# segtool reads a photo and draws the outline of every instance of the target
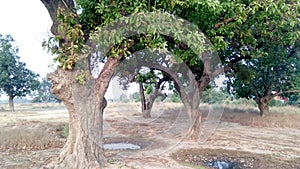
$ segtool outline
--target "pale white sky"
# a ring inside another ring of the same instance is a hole
[[[37,73],[42,77],[45,77],[47,73],[53,71],[53,68],[47,68],[52,62],[52,56],[48,54],[46,50],[43,50],[42,45],[43,40],[48,38],[50,34],[50,30],[52,22],[48,13],[46,9],[40,0],[0,0],[0,34],[5,35],[9,34],[13,37],[15,41],[14,45],[19,47],[19,54],[21,61],[27,63],[27,68]]]

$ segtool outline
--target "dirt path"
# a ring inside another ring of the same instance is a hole
[[[232,120],[233,115],[224,113],[222,121],[209,139],[204,142],[193,142],[184,140],[184,133],[186,129],[188,121],[184,115],[178,115],[177,111],[173,109],[164,112],[157,117],[154,113],[154,118],[146,120],[140,117],[136,111],[127,110],[125,115],[120,115],[121,110],[116,112],[116,106],[105,113],[104,133],[106,138],[119,138],[125,140],[129,137],[133,143],[141,143],[144,147],[138,151],[106,151],[107,162],[106,169],[164,169],[186,169],[190,168],[175,161],[171,158],[171,154],[181,149],[187,149],[192,148],[203,149],[207,148],[223,150],[221,149],[245,151],[255,154],[269,154],[284,159],[300,158],[300,132],[297,121],[300,115],[296,116],[283,115],[270,118],[267,117],[260,122],[265,126],[257,126],[245,125],[247,120],[253,115],[245,114],[239,114],[236,119]],[[39,129],[38,125],[49,126],[51,132],[61,132],[61,125],[68,121],[67,112],[56,110],[56,111],[28,112],[18,113],[14,115],[4,112],[0,112],[0,128],[27,128],[27,127]],[[29,150],[7,151],[0,151],[0,168],[7,169],[29,168],[36,169],[52,160],[58,156],[60,149],[56,148],[51,148],[44,150]],[[277,125],[281,127],[275,127],[271,124],[277,124],[284,120],[289,118],[289,128]],[[232,121],[240,121],[240,124]]]
[[[131,168],[147,169],[154,168],[168,168],[173,169],[188,168],[190,167],[185,167],[179,164],[170,158],[171,154],[181,149],[195,148],[200,149],[206,148],[215,149],[221,149],[245,151],[250,152],[256,154],[269,154],[286,159],[295,158],[300,158],[300,130],[296,129],[286,128],[254,128],[246,126],[242,126],[236,123],[230,123],[224,122],[219,125],[218,129],[214,132],[213,136],[209,138],[206,142],[202,143],[198,143],[187,141],[183,141],[175,147],[165,152],[166,147],[161,147],[155,150],[158,152],[164,152],[164,153],[145,158],[141,157],[126,157],[120,158],[116,165],[108,165],[107,168],[113,167],[117,168],[120,166]],[[176,142],[169,138],[164,138],[164,142],[166,142],[175,144]],[[157,137],[156,139],[162,139]]]
[[[212,148],[221,148],[239,150],[243,150],[255,153],[273,154],[290,158],[291,157],[300,157],[300,130],[296,129],[288,128],[256,128],[245,126],[241,126],[237,124],[233,123],[222,123],[212,137],[203,145]]]

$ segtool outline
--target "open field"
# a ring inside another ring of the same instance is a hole
[[[105,143],[127,142],[140,145],[141,149],[136,151],[122,150],[106,150],[105,154],[107,162],[106,168],[135,168],[139,169],[162,168],[178,169],[191,168],[208,168],[207,163],[216,160],[233,162],[237,168],[261,168],[296,169],[300,168],[300,114],[299,108],[291,107],[283,107],[270,109],[275,112],[261,119],[255,107],[242,105],[226,106],[222,118],[211,123],[207,121],[209,106],[205,105],[200,106],[203,112],[203,128],[213,130],[206,133],[207,139],[197,142],[186,140],[184,136],[188,126],[189,121],[180,104],[170,103],[155,103],[152,119],[143,119],[137,103],[109,103],[105,111],[104,133]],[[66,139],[68,116],[67,111],[62,105],[50,104],[25,104],[16,106],[16,112],[12,113],[7,111],[6,105],[0,105],[0,169],[40,168],[57,157]],[[210,129],[204,126],[214,124]]]

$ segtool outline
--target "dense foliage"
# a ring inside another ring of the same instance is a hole
[[[260,6],[253,8],[251,14],[240,29],[242,30],[246,30],[248,37],[245,41],[240,41],[240,37],[245,36],[242,34],[228,38],[229,45],[221,56],[225,58],[225,61],[231,64],[232,68],[228,73],[228,90],[239,97],[242,97],[255,100],[260,109],[261,115],[268,112],[269,103],[274,96],[300,91],[300,45],[300,37],[299,2],[287,1],[282,0],[280,1],[268,1],[256,2]]]
[[[14,111],[13,104],[13,99],[16,97],[22,97],[27,95],[31,93],[38,88],[39,84],[38,77],[39,75],[33,72],[26,68],[26,64],[20,61],[17,55],[18,51],[18,48],[14,47],[12,43],[14,42],[13,38],[9,35],[4,36],[0,34],[0,91],[5,93],[9,98],[11,111]]]

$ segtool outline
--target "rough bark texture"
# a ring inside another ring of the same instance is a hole
[[[200,131],[201,126],[201,122],[202,114],[199,110],[200,109],[194,109],[189,112],[191,114],[190,119],[190,126],[187,133],[187,138],[193,140],[197,141],[199,139],[201,130]]]
[[[14,112],[14,104],[13,97],[11,96],[9,96],[9,103],[10,111],[13,112]]]
[[[50,16],[53,22],[53,24],[51,28],[51,31],[54,35],[57,34],[57,29],[59,22],[58,24],[57,15],[59,9],[63,9],[67,11],[70,11],[74,9],[75,5],[73,0],[41,0],[41,1],[47,9]]]
[[[270,102],[273,97],[269,96],[265,96],[265,97],[255,99],[255,101],[257,104],[260,112],[260,116],[264,117],[263,116],[268,114],[270,113],[270,109],[269,108]]]
[[[75,82],[73,73],[66,71],[62,70],[58,70],[52,74],[48,74],[48,79],[52,80],[52,85],[51,92],[55,94],[59,99],[61,99],[66,106],[68,110],[69,114],[69,135],[66,143],[58,159],[49,165],[48,164],[48,168],[62,169],[63,168],[79,168],[92,168],[101,167],[102,161],[105,158],[101,155],[103,154],[102,145],[102,129],[101,131],[102,123],[102,115],[103,109],[99,109],[101,108],[95,104],[95,94],[92,88],[96,86],[92,80],[85,85],[80,85]],[[91,131],[91,127],[96,127],[98,131]]]
[[[104,159],[102,142],[103,134],[103,111],[106,105],[106,100],[104,99],[104,95],[108,87],[109,82],[112,76],[114,71],[118,64],[118,60],[113,58],[109,58],[102,71],[98,79],[89,79],[85,85],[78,84],[75,80],[74,72],[57,69],[54,73],[48,74],[48,79],[52,80],[52,85],[51,92],[55,94],[67,107],[69,114],[69,135],[66,143],[58,159],[46,167],[50,168],[61,169],[67,168],[70,169],[89,169],[102,168]]]
[[[75,79],[75,71],[69,71],[58,68],[55,72],[47,75],[47,78],[52,81],[52,85],[51,92],[66,105],[69,113],[69,135],[66,143],[58,159],[47,166],[46,168],[65,169],[91,169],[102,168],[104,159],[102,142],[103,134],[103,111],[106,105],[106,100],[103,98],[106,92],[111,78],[122,56],[118,58],[108,58],[98,78],[96,79],[88,79],[84,85],[80,85]],[[57,13],[60,8],[66,11],[72,11],[74,7],[74,0],[41,0],[47,9],[53,21],[53,25],[51,30],[54,35],[57,33],[57,28],[58,24],[57,17]],[[86,64],[87,68],[82,68],[88,70],[88,64]]]

